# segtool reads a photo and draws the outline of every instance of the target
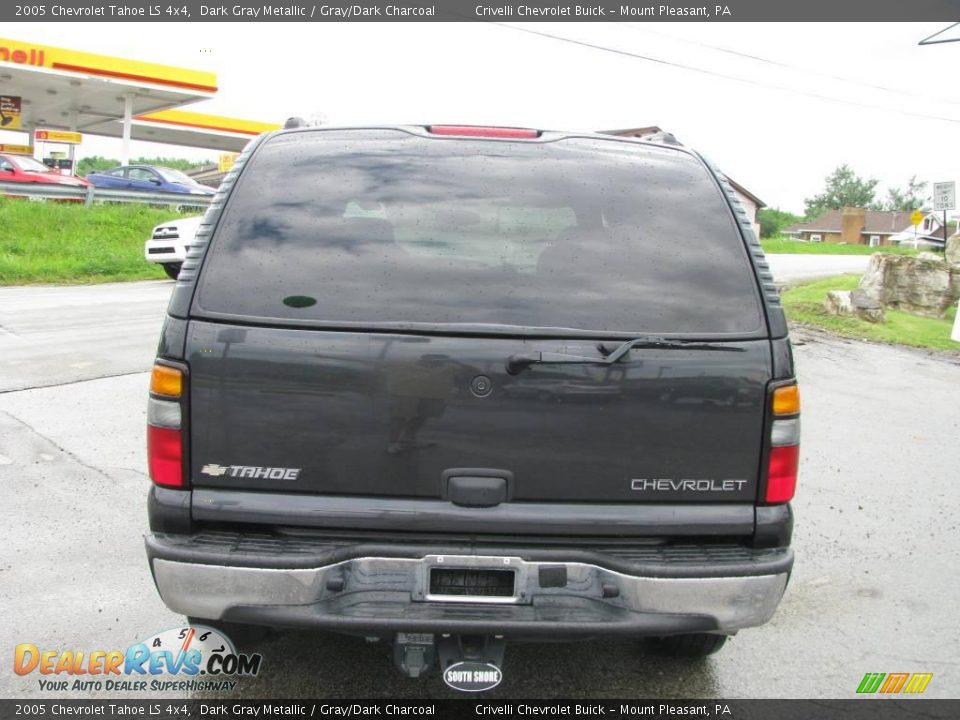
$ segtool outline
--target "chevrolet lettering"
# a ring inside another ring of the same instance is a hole
[[[669,491],[710,492],[735,492],[741,490],[748,481],[744,479],[727,479],[723,480],[703,479],[687,479],[677,480],[666,478],[656,479],[631,479],[631,489],[635,491],[658,491],[665,492]]]

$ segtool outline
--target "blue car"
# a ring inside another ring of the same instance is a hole
[[[96,187],[103,188],[169,192],[199,195],[213,195],[215,190],[198,182],[181,171],[172,168],[142,165],[116,167],[106,171],[88,174],[87,179]]]

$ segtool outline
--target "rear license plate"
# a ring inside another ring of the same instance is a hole
[[[512,570],[473,568],[475,569],[434,567],[430,569],[429,590],[431,596],[447,596],[489,598],[512,598],[515,594],[515,585],[516,573]]]
[[[521,558],[488,556],[449,556],[435,555],[424,558],[413,595],[414,599],[433,602],[522,603],[528,601],[525,594],[527,569]]]

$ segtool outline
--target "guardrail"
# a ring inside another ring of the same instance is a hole
[[[0,183],[0,196],[9,197],[19,197],[81,202],[88,206],[96,202],[109,202],[198,207],[208,207],[213,196],[184,193],[158,192],[90,187],[77,187],[54,184],[36,183]]]

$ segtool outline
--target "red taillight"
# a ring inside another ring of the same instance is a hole
[[[433,125],[427,127],[428,132],[438,135],[478,137],[528,139],[539,138],[540,132],[534,129],[505,127],[491,127],[444,125]]]
[[[161,486],[178,488],[183,487],[182,457],[182,447],[181,430],[147,425],[147,436],[148,462],[150,476],[154,483]]]
[[[183,470],[184,453],[183,448],[183,432],[181,399],[184,387],[184,374],[182,370],[157,363],[153,369],[147,411],[147,443],[149,475],[156,485],[174,488],[182,488],[186,486]]]
[[[800,435],[800,399],[798,387],[794,383],[773,388],[770,395],[770,407],[773,417],[771,424],[769,442],[771,447],[768,462],[765,502],[772,504],[789,502],[794,496],[797,482]]]
[[[766,503],[785,503],[790,501],[795,493],[798,469],[799,451],[798,445],[771,448],[768,465],[766,497]]]

